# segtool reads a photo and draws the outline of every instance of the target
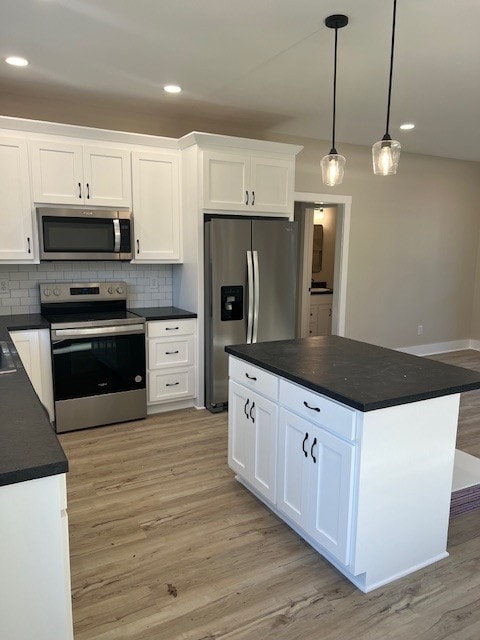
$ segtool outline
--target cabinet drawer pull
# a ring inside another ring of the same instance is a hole
[[[179,352],[179,350],[175,350],[177,351],[165,352],[166,355],[171,355],[180,353]]]
[[[305,400],[303,403],[305,407],[311,410],[313,410],[317,412],[319,412],[322,410],[318,407],[316,407],[310,406]]]
[[[317,440],[315,436],[313,442],[313,443],[311,447],[310,453],[314,463],[317,461],[314,455],[313,454],[313,450],[316,444],[317,444]]]
[[[252,412],[255,406],[255,402],[253,402],[249,412],[250,418],[251,419],[254,424],[255,422],[255,420],[252,414]]]
[[[252,191],[252,206],[256,205],[255,204],[255,191]]]
[[[308,454],[306,450],[305,449],[305,444],[308,439],[309,435],[307,431],[302,443],[302,448],[303,452],[305,455],[305,457],[308,457]]]
[[[176,383],[166,383],[166,385],[167,387],[176,386],[180,384],[179,382],[174,382]]]
[[[251,376],[247,373],[245,373],[245,376],[249,379],[255,381],[257,381],[257,378],[253,376]]]
[[[244,192],[246,193],[246,198],[245,205],[248,205],[249,203],[249,196],[248,191]]]
[[[248,420],[249,415],[248,417],[248,414],[247,409],[250,401],[251,400],[247,399],[244,407],[244,413]]]
[[[79,192],[79,196],[78,196],[80,200],[82,197],[82,193],[81,184],[79,181],[78,186]]]
[[[178,325],[177,327],[166,327],[165,329],[166,331],[173,330],[177,330],[179,329]]]

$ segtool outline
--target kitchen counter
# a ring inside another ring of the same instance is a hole
[[[68,461],[44,410],[36,395],[20,360],[14,350],[13,357],[16,368],[15,372],[0,374],[0,410],[1,414],[0,429],[0,486],[8,485],[25,481],[68,472]],[[49,324],[37,313],[13,316],[0,316],[0,341],[5,341],[14,349],[8,330],[22,330],[48,328]]]
[[[148,321],[196,318],[198,314],[171,306],[167,307],[158,307],[136,308],[130,308],[129,311],[143,317]]]
[[[472,390],[480,388],[480,373],[389,349],[337,336],[318,336],[304,339],[231,346],[225,347],[228,353],[351,407],[364,412]]]
[[[480,373],[336,336],[323,336],[304,339],[225,347],[230,356],[229,371],[228,461],[238,480],[364,592],[368,592],[447,557],[447,545],[460,392],[480,388]]]

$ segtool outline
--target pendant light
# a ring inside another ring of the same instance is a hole
[[[336,109],[336,86],[337,64],[337,35],[338,29],[345,27],[348,23],[348,17],[344,15],[339,14],[330,16],[325,19],[325,24],[328,28],[335,29],[334,62],[333,95],[333,115],[332,138],[332,146],[328,155],[323,157],[321,163],[322,175],[323,183],[328,186],[334,186],[342,183],[346,161],[344,156],[338,154],[335,147],[335,131]]]
[[[393,20],[391,45],[390,68],[387,109],[386,130],[385,134],[382,139],[374,144],[372,148],[373,169],[375,175],[394,175],[397,171],[400,154],[401,146],[399,142],[392,139],[389,133],[390,108],[391,102],[392,75],[393,67],[395,34],[396,12],[397,0],[393,1]]]

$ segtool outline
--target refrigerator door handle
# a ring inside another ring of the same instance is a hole
[[[252,342],[255,343],[257,342],[258,325],[259,305],[259,273],[258,252],[253,250],[254,286],[254,300],[253,321],[253,325]]]
[[[247,250],[246,254],[247,264],[247,275],[248,297],[247,326],[247,330],[246,341],[249,345],[252,341],[253,329],[254,297],[254,277],[253,268],[252,251]]]

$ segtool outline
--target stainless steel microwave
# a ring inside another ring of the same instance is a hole
[[[127,211],[78,209],[73,209],[38,207],[37,212],[40,252],[40,260],[132,260],[132,213]]]

